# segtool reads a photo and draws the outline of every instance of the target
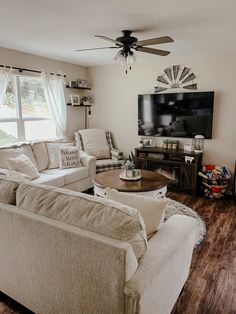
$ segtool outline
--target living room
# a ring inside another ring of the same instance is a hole
[[[179,64],[179,75],[185,67],[196,76],[187,84],[197,84],[197,90],[178,88],[169,88],[161,93],[203,92],[214,91],[214,103],[211,139],[205,139],[202,160],[202,165],[215,165],[227,167],[231,174],[231,181],[222,199],[210,199],[199,192],[197,196],[180,190],[176,191],[167,188],[166,196],[194,210],[204,222],[206,230],[198,246],[194,248],[190,274],[179,297],[173,305],[172,313],[236,313],[235,286],[235,195],[236,128],[235,119],[236,114],[234,82],[236,48],[234,38],[235,21],[234,17],[235,3],[229,0],[216,5],[215,1],[201,2],[182,0],[175,4],[170,1],[149,1],[145,3],[138,1],[113,3],[105,0],[96,4],[91,1],[74,1],[64,2],[51,0],[43,3],[23,1],[1,2],[1,26],[8,31],[1,34],[0,65],[14,67],[12,74],[16,83],[21,77],[40,78],[42,74],[32,71],[47,72],[64,76],[65,85],[82,80],[89,89],[63,88],[66,104],[71,103],[73,96],[79,96],[80,100],[85,96],[91,96],[91,106],[79,107],[66,105],[66,131],[63,137],[68,143],[75,140],[74,133],[84,129],[99,129],[111,132],[113,143],[127,158],[138,146],[143,137],[138,135],[138,95],[154,94],[157,86],[166,87],[156,80],[169,68]],[[121,36],[124,29],[133,30],[132,36],[137,37],[140,41],[163,36],[170,36],[175,41],[157,45],[151,45],[152,48],[170,51],[170,55],[164,56],[136,51],[139,60],[127,68],[114,60],[119,49],[101,49],[115,44],[93,35],[106,36],[113,39]],[[47,305],[44,312],[39,304],[41,300],[30,300],[30,296],[16,293],[17,283],[11,286],[10,282],[20,278],[15,274],[8,273],[10,283],[0,287],[0,312],[26,313],[24,305],[33,311],[47,313]],[[41,118],[36,112],[27,120],[32,122],[32,127],[23,129],[16,116],[0,117],[0,128],[7,123],[14,123],[14,135],[19,142],[38,140],[48,140],[52,137],[48,127],[38,128],[36,133],[45,137],[34,138],[34,122]],[[148,136],[152,141],[152,146],[161,148],[166,137]],[[92,183],[92,177],[73,185],[79,186],[79,192],[88,188]],[[192,144],[193,138],[177,138],[179,147],[183,149],[185,144]],[[88,164],[95,161],[81,155],[81,161]],[[70,297],[71,309],[75,309],[74,298]],[[142,304],[136,309],[137,313],[143,313]],[[72,183],[68,182],[63,187],[70,189]],[[6,264],[6,259],[1,255],[2,264]],[[76,51],[93,48],[100,50]],[[70,313],[81,313],[81,308]],[[150,305],[150,313],[156,313]],[[171,291],[171,284],[165,288]],[[60,313],[67,313],[62,307]],[[199,190],[201,180],[198,177]],[[88,275],[86,280],[92,280]],[[151,296],[149,302],[154,302]],[[10,145],[10,141],[3,144]],[[76,296],[75,291],[71,295]]]

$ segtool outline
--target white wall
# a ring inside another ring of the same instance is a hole
[[[87,68],[82,66],[77,65],[59,61],[17,51],[3,48],[0,48],[0,64],[13,66],[20,67],[37,70],[42,70],[48,72],[57,73],[60,71],[64,72],[67,76],[65,79],[65,81],[81,79],[87,79]],[[84,128],[84,108],[75,108],[67,105],[67,137],[71,139],[75,131],[79,129]],[[70,102],[70,94],[80,94],[80,96],[83,96],[84,91],[68,89],[65,88],[65,94],[66,102]],[[30,75],[30,72],[25,72],[25,73]]]
[[[157,84],[156,80],[157,76],[163,74],[163,71],[166,67],[177,64],[184,66],[190,67],[197,76],[198,89],[208,91],[212,90],[215,91],[215,101],[213,127],[213,139],[206,141],[204,157],[204,163],[210,163],[222,165],[227,165],[232,171],[234,168],[234,162],[236,158],[236,89],[235,84],[236,62],[236,53],[232,53],[227,55],[213,55],[202,55],[175,57],[174,54],[167,57],[150,56],[150,61],[142,61],[142,56],[140,53],[140,60],[127,75],[122,67],[118,65],[94,67],[89,68],[89,76],[93,87],[93,96],[95,101],[90,120],[90,126],[101,128],[112,131],[117,146],[127,154],[137,146],[138,141],[137,114],[138,116],[137,94],[154,93],[154,88]],[[162,139],[156,137],[156,145],[161,146]],[[179,140],[183,143],[190,143],[191,139]]]

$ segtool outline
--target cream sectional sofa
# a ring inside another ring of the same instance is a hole
[[[131,208],[112,201],[80,193],[33,183],[17,182],[2,176],[0,180],[0,290],[38,314],[74,314],[118,314],[122,313],[165,314],[170,313],[188,276],[196,234],[197,226],[195,219],[185,216],[176,215],[170,218],[148,242],[146,238],[144,224],[139,212]]]
[[[94,186],[92,181],[95,175],[96,171],[96,158],[82,152],[80,153],[81,163],[81,167],[62,169],[56,168],[52,169],[48,169],[50,163],[49,156],[48,147],[47,149],[48,142],[44,141],[39,141],[41,142],[23,143],[18,145],[14,145],[7,147],[0,147],[0,173],[4,174],[9,175],[8,167],[7,162],[7,158],[13,158],[23,154],[30,158],[40,173],[39,177],[33,180],[33,182],[38,183],[45,184],[57,187],[61,187],[72,190],[77,191],[84,191]],[[49,143],[58,143],[57,141]]]

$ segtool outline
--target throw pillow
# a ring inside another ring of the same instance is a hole
[[[168,203],[168,198],[162,199],[153,199],[149,197],[141,196],[137,196],[137,195],[120,192],[114,189],[105,188],[106,198],[113,200],[136,209],[139,210],[144,221],[146,227],[146,231],[147,235],[151,234],[156,231],[160,228],[163,222],[164,217],[164,213]]]
[[[2,147],[0,149],[0,168],[8,169],[7,160],[7,158],[15,158],[22,154],[26,155],[33,163],[37,168],[37,163],[34,156],[31,145],[29,144],[23,144],[18,146],[14,145],[8,148]]]
[[[110,149],[111,148],[107,147],[106,148],[94,151],[88,151],[89,154],[95,157],[97,158],[95,159],[109,159],[110,157]]]
[[[79,149],[80,148],[71,146],[73,147],[68,146],[70,147],[60,147],[58,148],[59,160],[59,167],[60,169],[69,168],[79,167],[81,165],[79,153]]]
[[[30,159],[30,158],[23,154],[22,154],[15,158],[7,158],[7,162],[10,172],[13,171],[19,172],[19,173],[24,175],[28,178],[26,179],[32,180],[36,178],[40,175],[38,170]]]
[[[58,148],[64,147],[67,146],[73,146],[73,143],[69,142],[46,142],[47,150],[48,150],[49,160],[49,164],[48,169],[52,169],[57,168],[59,167],[59,163]]]

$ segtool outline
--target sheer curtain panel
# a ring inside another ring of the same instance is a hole
[[[66,125],[67,115],[65,98],[64,93],[64,80],[63,76],[60,76],[48,74],[42,71],[41,75],[46,101],[50,111],[52,118],[54,121],[58,130],[65,139],[66,135]]]
[[[4,97],[6,93],[6,91],[8,84],[12,77],[12,69],[4,68],[0,68],[0,108],[4,100]]]

